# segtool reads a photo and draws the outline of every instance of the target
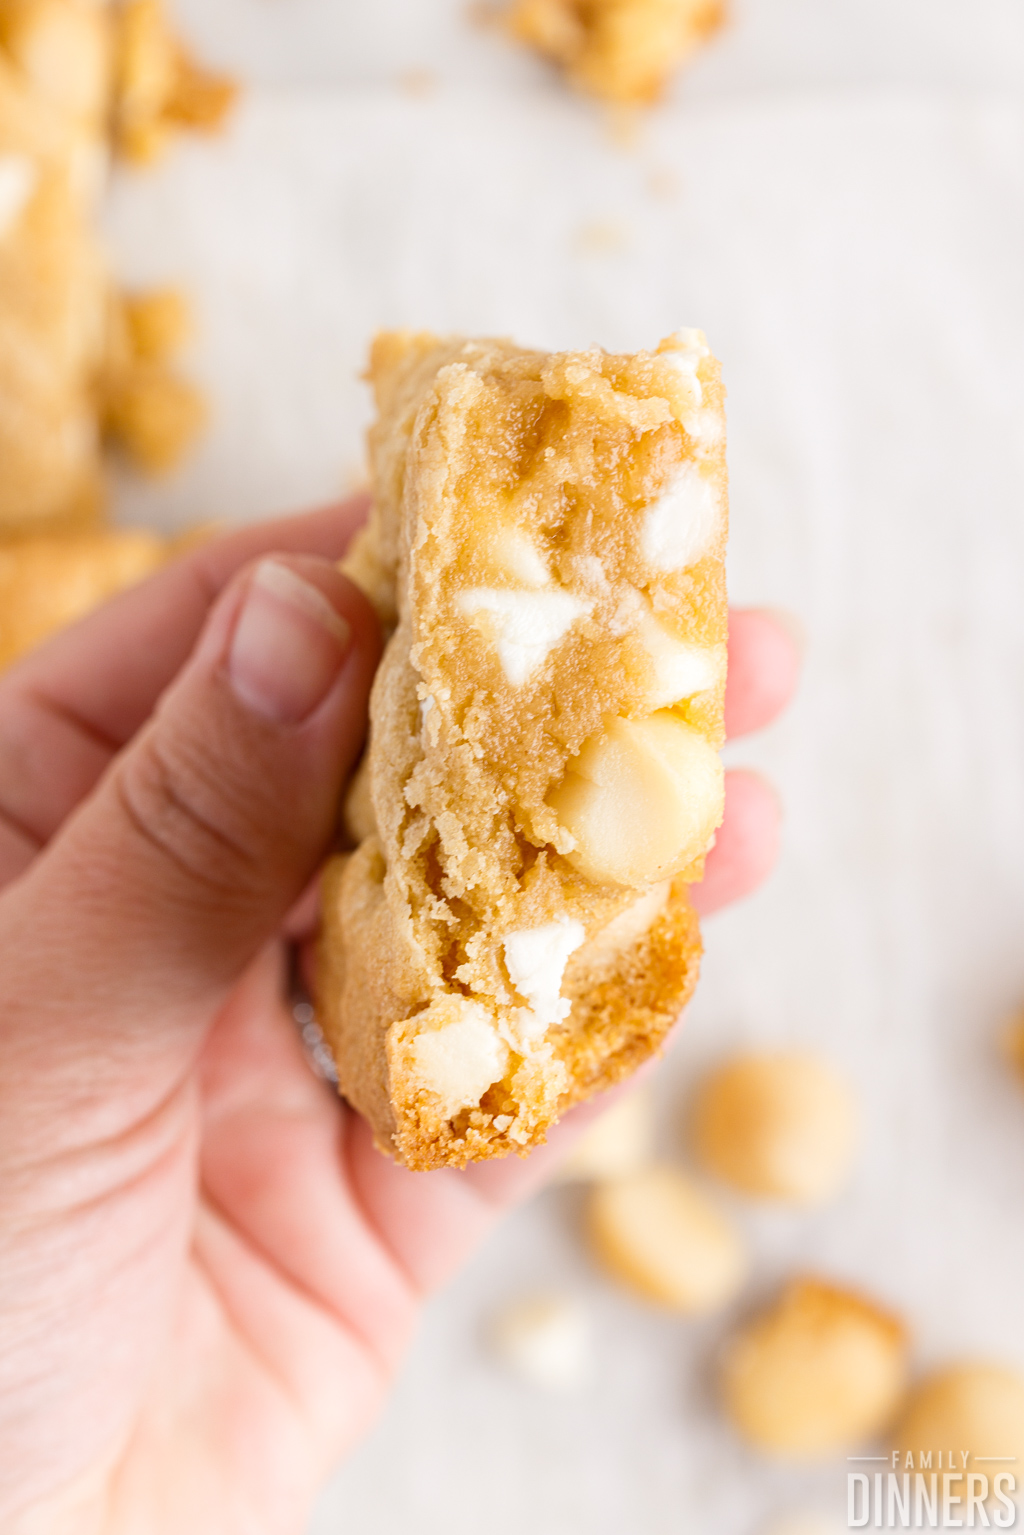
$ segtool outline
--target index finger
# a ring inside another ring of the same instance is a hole
[[[30,654],[0,679],[0,885],[15,877],[97,782],[111,760],[142,725],[191,652],[213,601],[239,568],[260,555],[278,551],[340,558],[367,512],[367,495],[304,515],[249,525],[198,546]]]

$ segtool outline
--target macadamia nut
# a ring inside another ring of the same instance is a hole
[[[842,1535],[848,1528],[847,1524],[818,1511],[793,1511],[777,1515],[762,1528],[761,1535]]]
[[[849,1089],[824,1062],[803,1053],[743,1056],[728,1062],[709,1076],[699,1089],[692,1116],[692,1140],[697,1155],[708,1170],[743,1193],[809,1205],[823,1202],[835,1194],[848,1176],[856,1137],[856,1109]]]
[[[636,888],[672,877],[706,852],[723,813],[724,785],[721,759],[704,737],[669,710],[659,710],[645,719],[614,718],[604,733],[590,739],[570,765],[563,782],[548,796],[548,802],[576,844],[568,858],[581,873],[596,881]]]
[[[896,1413],[905,1389],[907,1368],[907,1338],[902,1322],[865,1299],[812,1278],[791,1280],[773,1306],[753,1318],[734,1336],[724,1355],[721,1381],[724,1406],[737,1431],[756,1448],[775,1454],[808,1457],[824,1456],[851,1448],[884,1429]]]
[[[978,1457],[984,1458],[977,1471],[993,1475],[1001,1469],[1015,1473],[1019,1489],[1021,1469],[1024,1465],[1024,1377],[1007,1369],[987,1363],[964,1363],[945,1368],[927,1377],[914,1389],[892,1442],[901,1450],[901,1464],[911,1452],[918,1467],[921,1452],[944,1450],[969,1453],[968,1469],[974,1466]]]
[[[565,1296],[546,1295],[525,1298],[512,1304],[494,1319],[491,1332],[495,1349],[505,1364],[522,1378],[551,1391],[567,1391],[581,1385],[590,1371],[592,1348],[591,1330],[585,1310],[577,1302]]]
[[[646,1298],[688,1315],[708,1314],[728,1304],[740,1288],[746,1273],[745,1252],[733,1228],[691,1180],[668,1166],[652,1166],[598,1185],[591,1195],[586,1221],[595,1254],[613,1275]]]

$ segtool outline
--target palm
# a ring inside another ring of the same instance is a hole
[[[168,1229],[183,1198],[191,1205],[187,1250],[175,1257],[182,1278],[169,1316],[146,1316],[143,1326],[167,1338],[116,1477],[118,1530],[287,1529],[331,1465],[371,1420],[415,1323],[419,1299],[457,1265],[505,1200],[544,1175],[540,1162],[423,1177],[395,1167],[374,1151],[363,1122],[339,1105],[332,1091],[312,1075],[282,1000],[280,955],[271,951],[252,968],[214,1026],[197,1065],[197,1088],[181,1138],[176,1176],[164,1189]],[[198,1170],[186,1148],[199,1142]],[[174,1466],[172,1484],[161,1472]]]

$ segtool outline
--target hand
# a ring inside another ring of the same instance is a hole
[[[355,501],[343,508],[245,530],[205,546],[54,640],[0,680],[0,1528],[13,1534],[278,1535],[299,1531],[320,1482],[373,1418],[415,1324],[422,1298],[449,1276],[504,1209],[536,1187],[589,1110],[577,1110],[531,1158],[426,1175],[396,1167],[374,1149],[365,1124],[311,1073],[283,999],[283,927],[329,846],[342,784],[360,748],[379,638],[369,605],[332,566],[365,508]],[[775,796],[754,774],[728,775],[727,813],[698,898],[705,912],[752,889],[772,863],[779,828]],[[785,629],[765,613],[733,615],[727,722],[733,734],[767,723],[793,691],[799,660]]]

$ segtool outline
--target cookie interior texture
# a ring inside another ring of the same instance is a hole
[[[628,1074],[660,1045],[696,983],[701,938],[688,895],[721,818],[726,622],[724,563],[727,518],[723,397],[718,368],[699,331],[678,331],[651,354],[541,353],[507,343],[390,332],[375,342],[370,369],[380,415],[370,435],[375,507],[346,564],[391,632],[371,700],[371,741],[346,806],[354,851],[335,859],[326,878],[318,1006],[345,1096],[370,1119],[380,1145],[414,1169],[453,1165],[534,1146],[564,1109]]]

